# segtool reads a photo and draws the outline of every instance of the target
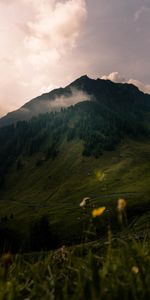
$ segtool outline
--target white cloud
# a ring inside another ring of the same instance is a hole
[[[150,85],[148,84],[144,84],[138,80],[132,79],[128,80],[128,83],[131,84],[132,84],[136,86],[142,91],[145,93],[146,93],[150,94]]]
[[[138,87],[139,89],[140,90],[144,92],[145,93],[146,93],[150,94],[150,85],[148,85],[144,84],[138,80],[134,79],[127,79],[119,74],[118,72],[113,72],[108,75],[104,75],[100,78],[106,80],[110,80],[117,83],[125,83],[132,84]]]
[[[117,72],[113,72],[108,75],[105,75],[101,77],[101,79],[108,80],[110,80],[117,83],[118,82],[125,82],[126,81],[124,77],[123,77]]]
[[[31,63],[36,64],[51,62],[58,62],[61,55],[65,54],[67,50],[72,49],[76,44],[77,39],[80,33],[80,29],[82,24],[85,19],[86,15],[86,11],[85,2],[81,0],[69,0],[65,2],[59,2],[53,1],[49,2],[45,0],[41,1],[29,0],[27,2],[31,3],[35,12],[35,17],[33,21],[27,22],[26,27],[24,27],[26,36],[24,41],[25,47],[31,51],[30,59]]]
[[[55,98],[48,101],[47,96],[46,99],[42,98],[43,99],[38,99],[38,101],[32,103],[32,108],[30,112],[30,107],[23,107],[19,110],[27,113],[29,113],[32,115],[36,115],[40,113],[44,113],[47,112],[60,110],[61,108],[65,108],[76,104],[80,102],[86,101],[90,101],[91,100],[91,96],[84,92],[80,90],[73,88],[69,91],[72,92],[67,96],[59,96]]]
[[[60,97],[54,101],[50,102],[49,101],[49,105],[48,103],[50,109],[52,108],[69,107],[70,105],[74,105],[80,102],[86,101],[90,101],[91,99],[90,95],[89,95],[84,92],[80,90],[74,89],[72,89],[71,94],[72,92],[71,96],[67,97],[61,96],[63,97]]]
[[[60,69],[64,67],[64,75],[67,67],[67,58],[77,45],[78,39],[81,35],[87,12],[86,4],[85,0],[68,0],[64,1],[60,0],[0,0],[0,41],[1,45],[0,52],[0,72],[4,75],[0,79],[1,88],[0,103],[1,107],[6,107],[6,111],[14,109],[20,106],[33,97],[39,94],[41,90],[49,86],[58,87],[61,81],[63,85],[67,83],[62,74],[63,70],[61,70],[61,78],[59,77]]]

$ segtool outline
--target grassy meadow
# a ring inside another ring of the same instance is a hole
[[[38,220],[41,216],[46,215],[50,223],[51,230],[61,237],[61,243],[68,241],[77,240],[83,226],[83,216],[79,204],[84,197],[91,197],[90,207],[105,206],[115,212],[116,199],[123,197],[128,200],[128,215],[129,219],[148,212],[150,208],[149,196],[150,186],[149,173],[150,165],[148,160],[149,154],[149,144],[144,141],[134,141],[126,140],[119,145],[115,151],[105,152],[98,160],[92,157],[88,158],[82,156],[82,143],[77,141],[62,144],[60,153],[56,160],[42,161],[41,166],[36,166],[37,161],[42,158],[42,153],[30,157],[24,158],[24,167],[17,172],[15,163],[7,176],[7,182],[6,189],[0,193],[0,218],[13,228],[17,228],[21,235],[25,235],[34,220]]]
[[[0,211],[1,225],[10,227],[17,233],[21,244],[24,238],[28,240],[28,230],[33,222],[43,216],[47,216],[53,234],[62,238],[55,250],[43,250],[39,252],[23,251],[20,246],[20,253],[14,254],[3,249],[0,261],[0,300],[67,300],[71,299],[75,300],[124,299],[144,300],[150,298],[150,238],[149,234],[150,214],[149,193],[150,189],[149,176],[149,144],[143,140],[136,141],[126,140],[119,145],[115,151],[106,152],[99,159],[83,157],[80,153],[82,152],[82,143],[77,141],[63,144],[57,160],[43,161],[37,166],[37,161],[41,160],[42,154],[38,153],[36,156],[24,158],[24,168],[18,171],[15,164],[11,167],[11,171],[7,176],[7,189],[0,193]],[[121,223],[118,219],[117,202],[119,198],[126,199],[126,205]],[[93,219],[91,212],[99,207],[105,207],[105,212]],[[80,207],[81,200],[87,196],[91,200],[85,208]]]

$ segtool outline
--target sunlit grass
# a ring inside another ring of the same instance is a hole
[[[106,176],[104,172],[100,171],[96,171],[95,173],[96,177],[97,180],[101,182],[105,179]]]

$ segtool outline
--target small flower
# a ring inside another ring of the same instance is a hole
[[[139,268],[137,266],[133,266],[131,270],[134,274],[138,274],[139,272]]]
[[[81,209],[82,208],[86,206],[86,201],[84,200],[83,199],[81,203],[80,204]]]
[[[4,268],[8,269],[12,263],[12,256],[10,252],[7,253],[2,255],[1,260],[1,262],[4,267]]]
[[[90,199],[91,198],[87,197],[85,198],[81,201],[81,202],[79,206],[82,208],[83,208],[89,203]]]
[[[106,209],[106,207],[100,207],[98,208],[93,210],[92,213],[92,217],[94,218],[102,215]]]
[[[124,211],[126,207],[127,203],[125,199],[119,199],[118,202],[117,208],[118,212],[122,212],[120,213],[124,212]]]

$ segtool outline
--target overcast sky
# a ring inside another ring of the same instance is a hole
[[[135,84],[145,91],[150,93],[150,0],[38,0],[0,0],[0,115],[19,107],[32,98],[44,92],[49,91],[54,88],[66,85],[80,76],[86,74],[94,78],[100,77],[118,82],[130,82]]]

